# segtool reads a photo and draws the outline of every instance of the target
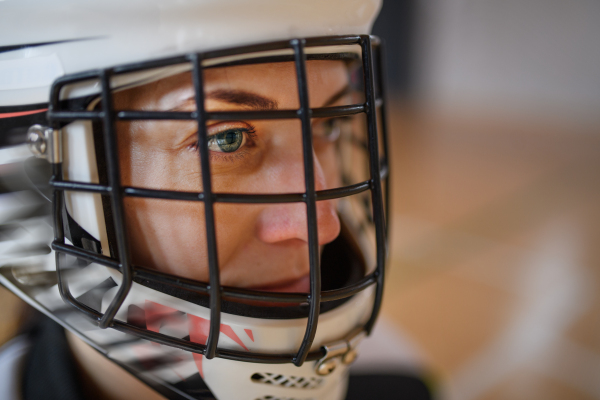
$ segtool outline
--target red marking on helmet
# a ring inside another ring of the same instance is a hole
[[[147,300],[145,304],[145,310],[146,326],[148,330],[158,333],[162,325],[170,320],[181,317],[182,312],[172,308]],[[190,341],[199,344],[206,345],[210,329],[210,320],[187,313]],[[227,336],[241,346],[244,350],[249,351],[240,338],[229,325],[220,324],[220,332]],[[194,353],[192,355],[201,377],[204,378],[202,365],[203,355]],[[253,342],[254,341],[251,329],[244,329]]]
[[[7,118],[11,118],[16,117],[23,116],[40,113],[47,111],[49,109],[45,108],[47,109],[43,109],[35,110],[18,112],[6,113],[0,113],[0,119]]]
[[[249,351],[250,350],[246,347],[238,336],[229,325],[221,324],[220,329],[220,331],[233,340],[247,351]]]
[[[254,341],[253,333],[251,329],[244,329],[244,330],[248,336],[252,341],[253,343]]]
[[[189,314],[188,315],[190,339],[193,342],[205,345],[208,338],[210,327],[210,320]],[[220,332],[224,334],[233,340],[247,351],[250,351],[243,343],[242,341],[229,325],[221,324],[220,327]],[[204,379],[202,365],[203,355],[194,353],[193,356],[200,374]]]
[[[173,308],[169,307],[153,302],[147,300],[144,307],[145,311],[146,324],[146,328],[151,331],[158,333],[162,324],[170,319],[172,319],[175,314],[181,315],[181,312]]]

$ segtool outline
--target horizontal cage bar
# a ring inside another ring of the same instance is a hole
[[[200,58],[203,60],[269,51],[284,50],[291,49],[291,40],[285,40],[268,43],[252,45],[242,46],[230,49],[223,49],[204,52],[199,54]],[[134,63],[120,66],[109,69],[113,73],[128,73],[141,71],[143,70],[190,62],[195,55],[183,55],[162,59],[154,60],[138,63]],[[305,46],[309,47],[350,45],[362,43],[363,37],[355,35],[348,35],[346,36],[334,36],[305,39]]]
[[[206,112],[206,120],[233,120],[244,119],[257,120],[280,119],[295,119],[300,118],[299,110],[288,110],[250,111],[238,111]],[[116,120],[196,120],[198,116],[195,111],[189,112],[161,111],[134,111],[129,110],[116,112]],[[366,104],[355,104],[351,105],[315,108],[310,109],[311,118],[328,118],[354,115],[365,112],[366,108]],[[74,111],[63,110],[59,111],[49,111],[48,118],[52,120],[57,120],[64,121],[81,119],[98,120],[105,118],[105,113],[102,111]]]
[[[291,44],[295,39],[290,40],[281,41],[264,44],[242,46],[237,48],[211,51],[202,54],[203,59],[208,59],[224,57],[259,52],[276,50],[291,49]],[[333,36],[321,38],[311,38],[305,39],[305,47],[326,46],[333,46],[359,44],[362,40],[361,36],[351,35],[345,36]]]
[[[159,333],[143,329],[130,324],[115,320],[113,323],[113,328],[122,332],[134,335],[153,342],[178,348],[187,351],[199,354],[204,354],[207,346],[182,339],[175,338]],[[274,354],[265,354],[217,348],[215,356],[226,359],[247,362],[270,364],[276,364],[291,363],[296,355],[292,354],[284,354],[280,355]],[[306,361],[315,361],[321,358],[326,354],[323,348],[308,354]]]
[[[309,301],[309,294],[295,293],[281,293],[265,292],[253,290],[228,287],[223,287],[222,294],[226,297],[236,299],[271,302],[282,303],[305,303]],[[208,293],[209,289],[206,283],[184,278],[176,277],[158,271],[140,267],[134,267],[135,271],[134,276],[142,279],[146,279],[153,282],[177,286],[189,291],[203,293]],[[359,281],[346,287],[327,291],[322,291],[320,297],[322,302],[326,302],[338,300],[350,297],[367,287],[375,283],[376,277],[374,274],[369,274]]]
[[[204,201],[204,193],[198,192],[190,192],[174,191],[164,190],[150,189],[131,187],[125,187],[123,190],[125,196],[130,197],[136,197],[160,199],[178,200],[193,201]]]
[[[231,49],[225,49],[210,51],[198,54],[187,54],[166,58],[128,64],[99,70],[95,70],[72,74],[60,77],[55,81],[52,88],[51,100],[49,115],[60,111],[55,109],[58,105],[60,92],[64,86],[88,80],[101,79],[103,74],[110,75],[130,73],[192,62],[198,57],[203,60],[269,51],[284,50],[291,50],[296,39],[260,44],[243,46]],[[369,39],[374,47],[379,46],[378,38],[366,35],[342,35],[304,39],[304,47],[334,46],[362,44]],[[56,114],[50,119],[63,120],[70,118],[65,114]],[[90,119],[103,118],[97,115],[80,119]]]
[[[117,320],[113,320],[109,326],[121,332],[133,335],[139,338],[164,345],[166,345],[197,354],[205,354],[207,347],[205,345],[178,338],[141,328],[125,322]],[[292,363],[296,354],[267,354],[216,348],[215,357],[245,362],[272,364]],[[71,305],[75,307],[89,318],[97,323],[103,318],[103,314],[76,300],[70,293],[65,293]],[[308,361],[314,361],[322,358],[325,354],[324,348],[309,353],[306,359]]]
[[[75,181],[58,181],[51,179],[48,184],[56,190],[68,191],[81,192],[88,192],[104,194],[110,194],[112,190],[111,186],[99,185],[101,184],[90,183]]]
[[[51,121],[63,121],[86,120],[103,120],[105,117],[105,113],[102,111],[73,111],[63,110],[57,111],[50,110],[48,113],[48,119]]]
[[[334,46],[360,44],[366,36],[356,35],[346,35],[342,36],[334,36],[324,37],[306,38],[305,40],[304,47],[332,46]]]
[[[150,69],[165,67],[181,64],[188,64],[190,60],[188,55],[181,55],[167,58],[148,61],[123,65],[115,67],[109,70],[114,74],[121,74],[137,72],[145,70]]]
[[[117,270],[121,271],[121,264],[116,260],[106,256],[76,247],[72,245],[67,244],[54,240],[51,245],[52,249],[58,252],[63,253],[80,258],[87,261],[95,263]]]
[[[291,41],[279,41],[270,43],[244,46],[232,49],[216,50],[203,53],[199,56],[204,60],[215,58],[269,51],[291,49]],[[167,58],[129,64],[103,70],[111,74],[120,74],[137,72],[145,70],[186,63],[190,62],[192,56],[188,55],[183,55]],[[334,46],[360,44],[366,37],[352,35],[348,36],[335,36],[320,38],[311,38],[305,39],[305,47],[328,46]],[[58,78],[55,82],[54,86],[54,90],[60,90],[65,85],[100,78],[102,70],[96,70],[74,74]],[[373,37],[371,39],[374,43],[377,39]],[[378,45],[378,41],[374,44]]]
[[[243,194],[221,193],[212,193],[213,202],[232,203],[266,204],[281,203],[304,202],[307,196],[303,193],[275,194]],[[204,201],[204,193],[200,192],[188,192],[151,189],[132,187],[124,187],[123,194],[128,197],[134,197],[190,201]],[[370,189],[371,185],[371,181],[365,181],[359,183],[338,188],[316,191],[316,197],[317,201],[321,201],[335,199],[355,195]],[[88,192],[104,194],[109,194],[113,191],[109,186],[75,181],[51,181],[49,184],[57,190],[80,192]]]
[[[144,279],[153,282],[175,286],[188,291],[204,294],[209,294],[209,287],[207,283],[185,278],[170,275],[159,271],[138,266],[133,266],[133,278]],[[278,303],[306,303],[309,299],[309,294],[295,293],[276,293],[228,287],[222,287],[223,296],[234,299],[271,302]],[[118,261],[100,254],[94,253],[71,245],[55,242],[52,245],[53,250],[73,256],[120,271],[121,267]],[[376,274],[372,273],[364,277],[360,281],[345,287],[321,292],[321,302],[326,302],[338,300],[350,297],[376,282]]]

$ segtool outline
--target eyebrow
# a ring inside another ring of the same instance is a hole
[[[255,93],[242,90],[219,89],[207,93],[205,99],[215,100],[248,107],[255,110],[278,110],[278,102],[275,100]],[[321,107],[326,107],[330,106],[352,91],[350,85],[346,85],[345,87],[331,96]],[[179,105],[168,111],[174,111],[183,107]],[[184,101],[186,102],[193,101],[194,97],[190,97]]]
[[[278,104],[276,100],[265,97],[258,94],[241,90],[215,90],[206,94],[206,99],[218,100],[229,103],[248,107],[257,110],[274,110],[278,109]]]
[[[278,104],[276,100],[254,93],[242,90],[219,89],[210,92],[205,95],[205,100],[215,100],[248,107],[255,110],[278,110]],[[191,103],[195,103],[195,98],[193,94],[182,100],[179,104],[172,108],[168,109],[168,111],[181,111],[185,109],[185,107]]]
[[[207,93],[206,98],[207,99],[217,100],[230,103],[249,107],[258,110],[278,110],[278,104],[276,100],[251,92],[240,90],[217,90]],[[348,84],[339,91],[333,94],[321,107],[327,107],[332,105],[346,95],[351,92],[351,86]]]

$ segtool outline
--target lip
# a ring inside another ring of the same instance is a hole
[[[253,290],[270,292],[289,293],[310,293],[310,278],[308,274],[302,277],[291,281],[287,281],[264,286],[254,287],[250,288]]]

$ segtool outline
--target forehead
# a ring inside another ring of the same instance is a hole
[[[208,68],[204,70],[204,85],[206,94],[221,90],[235,90],[258,94],[263,97],[273,99],[280,109],[298,107],[298,92],[295,66],[293,62],[276,62],[234,66]],[[115,98],[117,105],[126,108],[166,110],[183,101],[194,98],[194,91],[190,72],[186,72],[119,93]],[[339,91],[348,85],[349,80],[346,62],[339,60],[308,60],[306,66],[309,94],[311,106],[316,107],[320,106],[334,93]]]

